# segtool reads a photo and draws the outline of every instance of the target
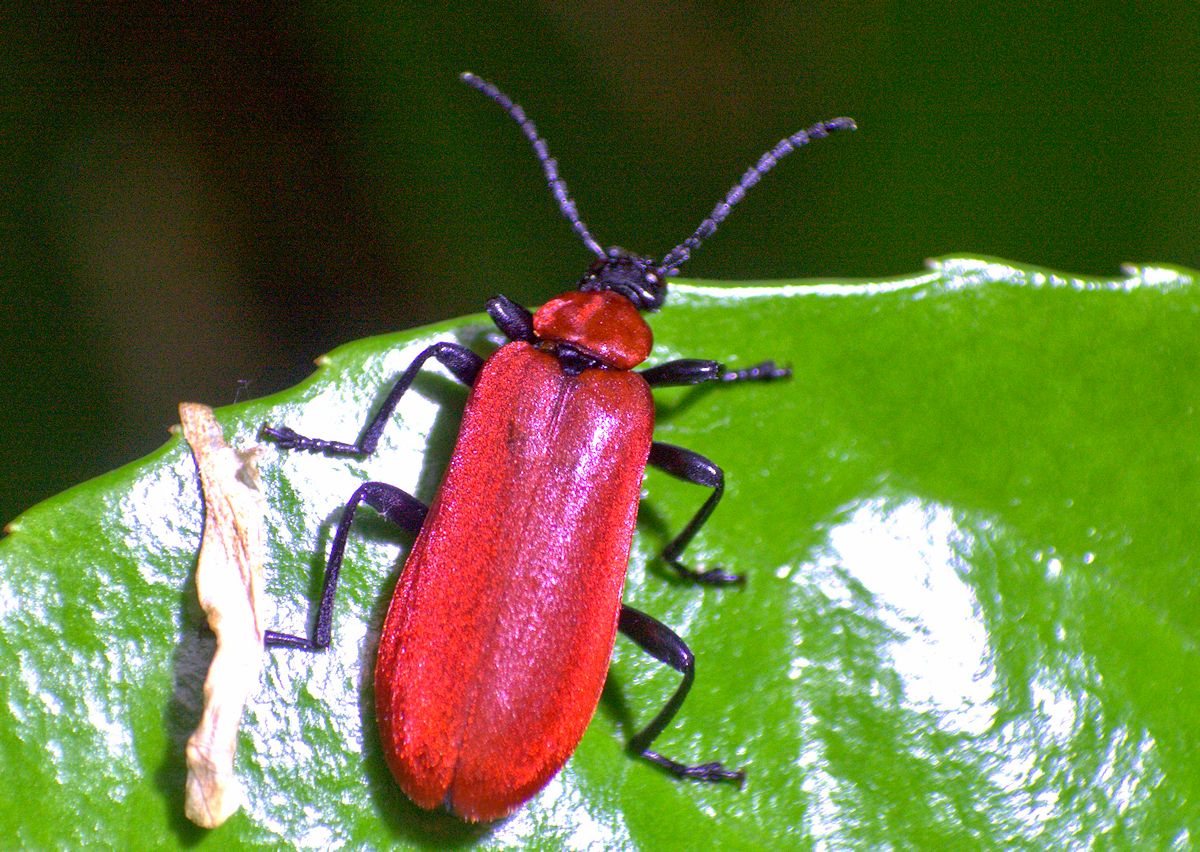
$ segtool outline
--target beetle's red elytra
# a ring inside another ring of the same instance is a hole
[[[663,709],[629,741],[628,751],[681,778],[740,783],[745,774],[716,762],[686,764],[649,748],[680,708],[694,677],[694,656],[680,637],[654,618],[620,602],[646,464],[712,491],[705,502],[661,556],[683,579],[712,586],[739,583],[743,578],[719,569],[693,570],[678,559],[721,499],[725,478],[719,466],[690,450],[654,441],[652,387],[781,379],[791,374],[770,361],[733,371],[712,360],[676,360],[635,372],[651,353],[652,332],[638,312],[658,310],[666,298],[666,281],[778,159],[812,140],[855,125],[847,118],[825,121],[782,140],[750,168],[691,236],[658,261],[601,247],[582,222],[543,140],[522,110],[495,86],[469,73],[461,79],[506,109],[533,145],[559,208],[596,259],[575,288],[547,302],[534,314],[501,295],[488,300],[488,314],[510,342],[486,359],[457,343],[437,343],[423,351],[399,377],[354,444],[302,436],[287,427],[263,426],[262,434],[282,448],[367,457],[422,366],[432,357],[471,388],[456,446],[436,497],[428,508],[409,493],[382,482],[366,482],[351,495],[334,533],[313,638],[268,631],[266,644],[320,651],[331,642],[334,600],[352,520],[362,503],[416,535],[383,624],[375,670],[377,716],[385,759],[406,794],[421,808],[443,807],[469,822],[505,818],[545,786],[573,753],[598,704],[617,630],[683,675],[681,683]]]
[[[408,796],[424,808],[443,804],[467,819],[493,819],[506,814],[549,781],[573,752],[599,701],[613,645],[641,483],[652,437],[653,403],[646,380],[630,371],[592,369],[566,376],[554,356],[520,340],[504,347],[485,363],[471,392],[453,459],[399,581],[383,629],[375,675],[379,727],[385,756]]]

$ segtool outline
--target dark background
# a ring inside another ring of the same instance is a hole
[[[467,68],[494,80],[525,106],[551,144],[585,218],[600,241],[659,255],[686,236],[748,164],[780,137],[821,118],[851,114],[862,129],[799,153],[766,180],[685,270],[694,276],[730,279],[891,276],[917,271],[927,257],[954,252],[985,253],[1073,272],[1112,276],[1129,260],[1200,266],[1194,206],[1200,191],[1200,5],[1185,2],[1034,4],[690,2],[664,8],[612,1],[466,6],[449,12],[405,3],[161,6],[157,4],[17,6],[0,14],[0,522],[69,485],[136,458],[163,443],[180,399],[220,404],[281,389],[305,376],[314,357],[344,341],[476,311],[496,291],[534,305],[574,281],[590,258],[555,212],[526,141],[498,109],[456,80]]]

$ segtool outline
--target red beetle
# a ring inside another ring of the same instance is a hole
[[[267,645],[322,649],[330,643],[333,601],[350,525],[361,502],[416,535],[383,626],[375,673],[378,719],[385,758],[403,789],[422,808],[444,807],[468,821],[494,820],[508,815],[545,785],[573,753],[599,701],[617,629],[684,677],[664,709],[629,742],[629,750],[678,776],[707,781],[742,781],[743,773],[714,762],[688,766],[648,748],[681,706],[694,677],[693,654],[676,634],[653,618],[620,602],[646,463],[713,492],[662,555],[667,564],[689,581],[722,586],[742,579],[717,569],[699,573],[681,564],[678,557],[712,512],[723,492],[723,473],[712,461],[686,449],[652,441],[654,414],[650,387],[782,378],[790,373],[769,362],[730,372],[713,360],[679,360],[634,373],[651,352],[652,334],[638,312],[659,309],[666,296],[666,281],[777,159],[815,138],[855,126],[848,118],[824,122],[784,139],[750,168],[694,234],[659,261],[601,248],[582,222],[543,140],[521,109],[493,85],[468,73],[462,79],[503,107],[531,141],[560,209],[597,259],[577,287],[531,313],[502,295],[488,301],[487,312],[510,341],[486,360],[457,343],[437,343],[422,352],[398,380],[355,444],[303,437],[287,427],[264,427],[263,433],[283,448],[367,456],[423,364],[432,357],[472,388],[448,471],[430,508],[388,483],[366,482],[353,493],[336,527],[313,639],[268,631]]]

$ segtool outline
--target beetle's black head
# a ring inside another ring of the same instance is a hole
[[[577,289],[586,292],[610,290],[626,297],[641,311],[654,311],[661,307],[666,297],[666,282],[653,259],[637,256],[615,247],[608,250],[605,257],[597,259],[590,267],[579,283]]]

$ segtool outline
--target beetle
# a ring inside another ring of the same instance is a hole
[[[573,753],[597,707],[618,630],[683,677],[664,708],[627,743],[630,752],[679,777],[709,782],[742,782],[744,773],[717,762],[686,764],[651,750],[652,743],[676,715],[694,680],[694,656],[683,640],[659,620],[620,602],[646,464],[712,492],[661,556],[686,581],[720,587],[743,579],[716,567],[703,571],[687,567],[679,558],[722,498],[725,475],[716,464],[693,451],[653,440],[652,387],[774,380],[791,374],[770,361],[733,371],[712,360],[676,360],[634,372],[651,353],[652,332],[640,314],[663,306],[670,277],[777,160],[813,139],[855,126],[847,117],[822,122],[783,139],[749,169],[690,237],[658,260],[601,247],[582,221],[542,137],[520,107],[494,85],[467,72],[461,79],[502,107],[528,137],[562,213],[596,259],[575,287],[532,312],[501,295],[488,300],[487,313],[509,341],[487,359],[456,343],[439,342],[423,350],[395,382],[354,443],[306,437],[285,426],[263,426],[263,436],[285,449],[364,457],[371,454],[399,402],[431,358],[471,388],[449,466],[430,507],[394,485],[370,480],[354,490],[333,534],[313,638],[267,631],[266,645],[318,650],[330,645],[334,598],[351,523],[362,503],[415,535],[383,624],[375,668],[377,717],[385,759],[406,794],[423,809],[441,806],[469,822],[504,818],[546,785]]]

